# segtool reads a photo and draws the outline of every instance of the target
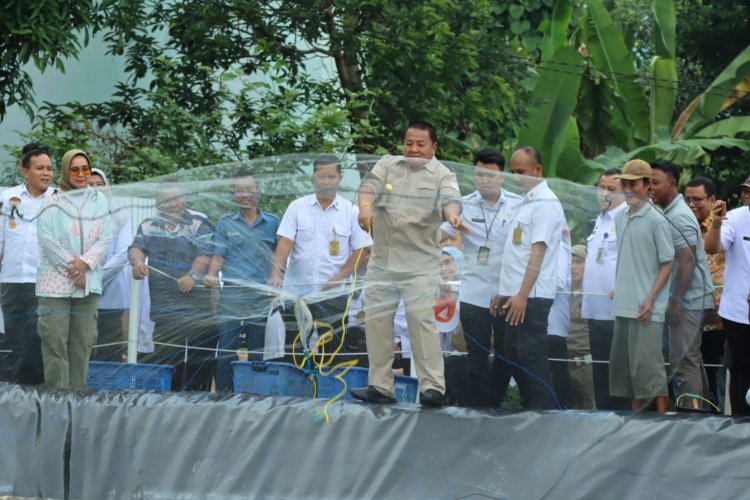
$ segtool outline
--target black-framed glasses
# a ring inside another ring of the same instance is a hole
[[[696,196],[689,197],[688,196],[684,197],[684,201],[688,204],[695,204],[695,205],[699,204],[704,200],[705,200],[709,197],[707,196],[700,197]]]

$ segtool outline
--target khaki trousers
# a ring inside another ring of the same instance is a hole
[[[99,295],[92,295],[82,298],[52,298],[40,297],[38,309],[39,320],[38,331],[41,341],[45,381],[46,385],[57,388],[87,388],[88,364],[92,348],[97,338],[97,307]]]
[[[413,359],[415,363],[421,393],[431,388],[445,395],[444,361],[442,355],[439,335],[434,321],[434,307],[436,303],[439,281],[439,276],[410,275],[372,269],[368,271],[365,307],[365,321],[367,350],[369,361],[369,384],[384,394],[394,397],[394,376],[392,370],[394,355],[394,318],[399,302],[403,298],[406,314]]]

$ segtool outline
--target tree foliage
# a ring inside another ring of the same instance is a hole
[[[64,72],[63,59],[77,56],[82,46],[87,43],[91,32],[96,29],[97,25],[95,13],[98,7],[94,0],[74,0],[61,2],[57,0],[9,0],[0,3],[0,121],[5,115],[8,107],[16,104],[22,107],[30,116],[33,112],[33,87],[31,78],[24,68],[27,63],[32,62],[42,71],[49,66],[53,66]]]
[[[441,134],[441,157],[466,161],[474,148],[488,143],[499,147],[509,143],[524,115],[522,81],[528,74],[528,64],[522,57],[537,54],[542,40],[537,26],[550,16],[552,0],[516,2],[434,0],[394,2],[387,0],[281,0],[267,3],[250,0],[124,0],[107,5],[101,12],[108,52],[125,58],[128,80],[120,83],[111,100],[91,105],[46,103],[33,133],[38,137],[56,136],[102,152],[101,160],[113,170],[117,180],[135,179],[163,172],[218,162],[302,151],[348,151],[378,153],[397,150],[405,126],[410,120],[423,119],[434,123]]]

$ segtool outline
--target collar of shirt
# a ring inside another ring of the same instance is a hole
[[[524,202],[528,202],[536,198],[539,198],[544,192],[549,190],[548,183],[544,180],[536,185],[524,194],[523,199]]]
[[[191,214],[186,210],[183,214],[181,221],[175,221],[166,219],[157,214],[152,218],[153,225],[162,229],[166,229],[168,224],[175,224],[175,231],[185,226],[190,226],[193,222],[193,218]]]
[[[665,214],[672,210],[674,208],[681,202],[683,201],[683,195],[678,193],[677,195],[672,201],[663,211]]]
[[[615,216],[621,211],[627,208],[628,205],[623,201],[621,204],[615,207],[605,211],[600,214],[601,218],[603,221],[606,219],[614,220]]]
[[[407,167],[413,171],[417,171],[424,168],[430,173],[434,173],[436,169],[439,162],[435,156],[434,156],[423,165],[416,169],[411,167],[406,160],[407,157],[401,156],[400,161],[404,163]]]
[[[643,206],[639,211],[634,214],[631,214],[629,210],[626,213],[626,214],[628,218],[632,218],[639,217],[644,215],[650,210],[653,208],[652,204],[649,199]]]
[[[464,201],[479,206],[480,204],[485,208],[491,210],[495,210],[501,207],[508,199],[505,195],[504,191],[502,189],[500,195],[497,202],[493,205],[490,205],[479,192],[478,190],[477,190],[464,197]]]
[[[262,223],[270,221],[268,215],[263,211],[258,211],[256,218],[251,225],[249,224],[250,227],[255,227]],[[236,211],[231,215],[233,220],[247,224],[247,222],[245,218],[240,211]]]
[[[332,203],[328,208],[334,208],[337,210],[341,209],[339,205],[341,200],[341,196],[337,193]],[[324,210],[318,199],[317,195],[313,194],[309,196],[311,196],[310,205],[317,205],[323,210]]]

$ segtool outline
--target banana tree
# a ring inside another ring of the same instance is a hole
[[[654,58],[650,61],[648,78],[644,79],[638,69],[636,58],[601,0],[587,0],[584,5],[585,12],[573,37],[561,36],[562,25],[569,26],[572,18],[572,0],[559,0],[545,34],[543,55],[534,89],[538,101],[530,112],[526,125],[518,134],[518,143],[536,146],[547,158],[545,173],[586,182],[597,172],[618,166],[635,157],[651,160],[665,158],[686,166],[707,160],[710,151],[726,147],[750,151],[750,141],[742,137],[750,131],[750,116],[727,116],[726,110],[750,93],[750,46],[741,52],[725,70],[674,119],[678,78],[676,62],[675,10],[673,0],[654,0],[652,5]],[[570,150],[578,138],[579,154]],[[569,127],[568,120],[575,120],[576,127]],[[571,103],[574,91],[578,99]]]

